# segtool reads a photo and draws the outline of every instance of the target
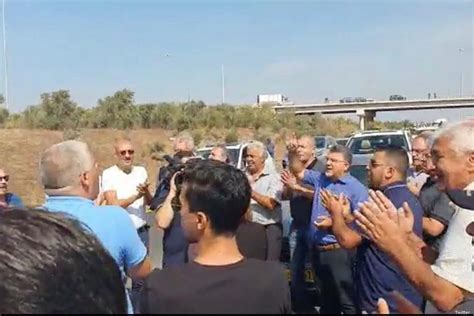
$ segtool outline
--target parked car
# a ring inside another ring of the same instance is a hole
[[[245,167],[245,163],[243,155],[245,147],[250,143],[237,143],[227,144],[226,147],[232,165],[239,169],[243,170]],[[199,148],[196,152],[197,155],[205,159],[209,157],[211,151],[214,145],[210,145],[205,147]],[[276,171],[274,161],[267,149],[267,158],[265,162],[265,168],[270,171]]]
[[[351,151],[353,155],[353,161],[350,169],[350,173],[366,186],[367,184],[367,166],[376,147],[390,145],[403,147],[407,152],[411,164],[411,137],[409,132],[405,130],[399,130],[397,131],[366,131],[355,134],[347,141],[347,146]]]
[[[336,143],[339,145],[341,145],[345,146],[347,143],[349,138],[348,137],[344,137],[342,138],[336,138]]]
[[[365,186],[368,187],[368,172],[367,167],[370,161],[370,159],[371,155],[356,155],[354,156],[353,157],[352,164],[349,170],[350,174],[358,180]]]
[[[402,101],[407,99],[407,98],[401,95],[390,95],[389,100],[392,101]]]
[[[316,154],[317,157],[324,157],[327,155],[328,151],[332,146],[337,145],[336,139],[331,136],[326,135],[322,135],[320,136],[315,136]]]

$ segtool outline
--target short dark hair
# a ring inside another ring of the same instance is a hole
[[[115,261],[92,233],[85,229],[79,221],[71,218],[64,214],[35,209],[12,209],[0,211],[0,274],[2,278],[0,285],[0,314],[28,314],[39,313],[43,314],[96,313],[119,313],[123,314],[127,312],[127,301],[120,271]]]
[[[405,180],[407,176],[409,165],[409,160],[407,152],[403,147],[391,145],[387,145],[383,146],[379,146],[375,148],[375,152],[383,152],[393,165],[394,168],[400,173],[401,177]]]
[[[345,161],[349,163],[347,164],[352,164],[352,154],[350,150],[346,146],[342,145],[334,145],[329,149],[329,153],[339,153],[343,155]]]
[[[217,235],[234,235],[238,227],[242,217],[248,209],[250,203],[251,189],[248,179],[244,172],[230,165],[218,161],[208,160],[201,160],[193,167],[183,171],[183,184],[184,196],[189,205],[190,212],[196,212],[200,211],[206,214],[209,219],[213,232]]]

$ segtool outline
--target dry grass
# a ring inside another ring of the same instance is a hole
[[[44,194],[38,179],[38,163],[41,152],[51,145],[63,141],[63,132],[44,130],[0,129],[0,145],[2,149],[0,153],[0,168],[5,168],[10,175],[9,190],[21,196],[26,205],[38,205],[44,201]],[[157,172],[160,163],[152,159],[147,146],[157,141],[163,144],[169,153],[171,146],[169,138],[173,136],[173,132],[159,129],[130,130],[128,134],[132,139],[136,148],[135,164],[142,165],[147,169],[152,186],[154,190]],[[81,139],[89,144],[101,168],[107,168],[115,163],[112,145],[116,136],[120,135],[123,131],[108,129],[81,130]],[[277,157],[283,157],[284,143],[280,140],[277,144],[276,153]],[[253,132],[248,130],[239,130],[238,134],[245,139],[251,139]],[[227,131],[216,131],[212,131],[223,138]]]

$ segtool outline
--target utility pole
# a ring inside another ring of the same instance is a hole
[[[462,55],[464,51],[463,47],[458,49],[460,56],[460,65],[461,63],[460,72],[460,97],[464,96],[463,95],[463,70]]]
[[[8,111],[9,108],[8,87],[7,64],[7,48],[6,35],[5,14],[5,0],[2,0],[2,19],[3,39],[3,45],[4,65],[4,87],[5,107]]]

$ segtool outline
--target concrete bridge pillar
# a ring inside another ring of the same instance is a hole
[[[373,111],[362,109],[357,109],[356,112],[356,114],[359,118],[359,129],[362,131],[366,129],[369,123],[373,122],[375,117],[375,111]]]

